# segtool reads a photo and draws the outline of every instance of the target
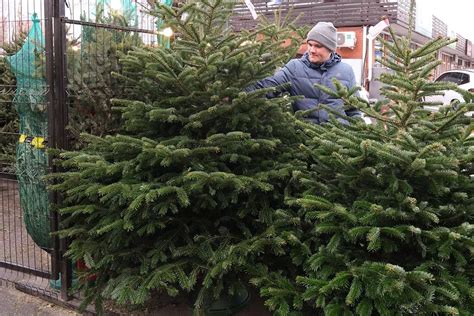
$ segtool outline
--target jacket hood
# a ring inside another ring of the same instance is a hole
[[[312,63],[309,59],[309,55],[306,51],[303,56],[301,58],[304,64],[305,64],[309,67],[314,69],[318,69],[322,71],[326,71],[329,68],[338,63],[342,60],[340,55],[334,52],[332,52],[330,57],[328,60],[321,64]]]

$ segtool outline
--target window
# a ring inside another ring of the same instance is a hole
[[[469,75],[459,72],[448,72],[450,73],[445,73],[436,79],[436,82],[441,82],[439,81],[446,82],[451,82],[460,85],[464,84],[469,83],[470,80]]]
[[[446,82],[450,82],[457,83],[457,79],[454,75],[453,73],[445,73],[436,79],[436,82],[440,82],[441,81]]]
[[[469,83],[470,79],[469,75],[463,73],[459,73],[460,77],[460,81],[459,85],[461,85]]]

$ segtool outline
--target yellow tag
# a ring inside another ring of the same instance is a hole
[[[24,143],[27,137],[27,135],[23,134],[21,134],[19,139],[19,143]]]
[[[44,142],[44,138],[42,137],[34,137],[31,143],[31,145],[35,147],[36,148],[43,148],[45,147]]]

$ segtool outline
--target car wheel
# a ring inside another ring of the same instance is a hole
[[[456,99],[452,99],[454,100],[451,100],[450,104],[453,110],[455,110],[455,111],[459,109],[459,107],[460,101]]]

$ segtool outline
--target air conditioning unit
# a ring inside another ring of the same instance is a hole
[[[337,46],[340,47],[355,47],[356,41],[356,36],[355,32],[351,31],[346,31],[348,32],[337,32]]]

